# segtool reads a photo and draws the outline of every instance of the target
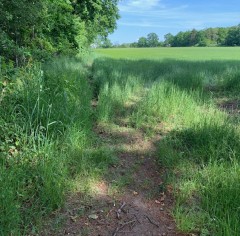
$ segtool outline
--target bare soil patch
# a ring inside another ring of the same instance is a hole
[[[236,114],[240,113],[240,100],[236,99],[232,100],[230,100],[222,101],[218,103],[219,108],[229,113],[230,114]]]

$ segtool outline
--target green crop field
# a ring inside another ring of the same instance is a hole
[[[192,47],[188,47],[184,48],[141,48],[143,49],[135,48],[127,48],[105,49],[97,49],[95,50],[97,54],[112,58],[133,59],[165,59],[188,60],[240,60],[240,47],[206,47],[202,48]]]

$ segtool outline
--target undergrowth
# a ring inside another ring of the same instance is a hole
[[[25,68],[14,68],[10,66],[1,71],[0,116],[0,235],[31,235],[36,234],[40,228],[43,217],[61,206],[64,202],[66,191],[71,188],[76,178],[90,178],[97,173],[99,177],[113,158],[108,154],[109,150],[99,148],[92,131],[93,119],[93,113],[91,105],[92,89],[88,80],[89,74],[89,66],[80,59],[74,58],[63,58],[50,61],[42,65],[29,63]]]

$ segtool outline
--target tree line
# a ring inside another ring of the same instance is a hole
[[[175,36],[169,33],[164,36],[164,45],[167,46],[177,47],[198,46],[240,46],[240,25],[236,26],[230,27],[225,27],[209,28],[202,30],[197,31],[199,30],[194,29],[190,31],[182,32],[180,32],[176,35]]]
[[[117,5],[118,0],[47,0],[0,0],[0,56],[8,60],[14,61],[18,65],[31,58],[43,59],[51,55],[58,54],[76,54],[80,49],[90,45],[98,35],[105,37],[116,28],[116,22],[119,17]]]
[[[150,33],[145,37],[140,37],[137,42],[130,43],[126,43],[119,45],[113,45],[108,39],[104,40],[100,46],[105,48],[110,47],[140,47],[138,48],[145,47],[184,47],[197,46],[201,47],[208,46],[240,46],[240,25],[230,27],[225,27],[209,28],[202,30],[198,30],[194,29],[187,31],[183,32],[181,31],[175,35],[169,33],[164,36],[164,41],[159,41],[159,36],[155,33]]]

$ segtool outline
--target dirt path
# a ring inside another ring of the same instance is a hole
[[[65,206],[57,215],[58,223],[62,226],[57,230],[44,232],[43,235],[71,235],[110,236],[118,236],[123,235],[136,236],[147,235],[151,236],[178,235],[187,235],[177,232],[175,223],[171,215],[171,211],[173,203],[172,196],[172,188],[164,183],[164,172],[156,162],[157,149],[155,144],[161,139],[161,135],[156,135],[152,138],[146,139],[143,131],[134,129],[129,126],[127,121],[121,120],[110,125],[98,125],[95,130],[104,145],[116,151],[119,161],[115,166],[110,167],[109,171],[105,179],[94,186],[97,193],[94,198],[86,198],[80,192],[68,198]]]

